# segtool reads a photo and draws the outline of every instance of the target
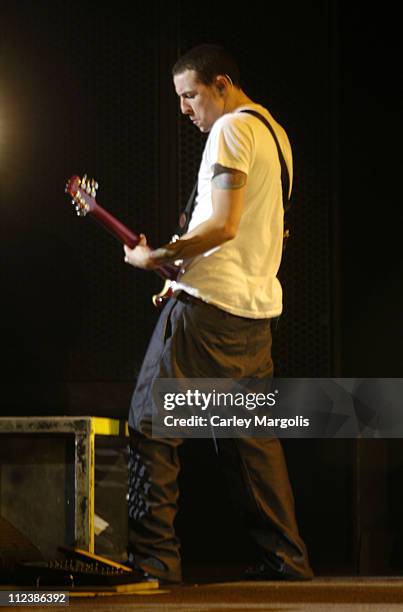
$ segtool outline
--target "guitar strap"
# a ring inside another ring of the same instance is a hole
[[[179,224],[175,232],[174,236],[177,236],[178,238],[185,233],[186,233],[195,204],[196,200],[197,190],[198,181],[196,180],[189,197],[186,205],[179,218]]]
[[[261,120],[264,125],[268,128],[274,140],[276,145],[281,168],[281,179],[283,200],[284,215],[288,212],[291,207],[291,204],[289,196],[290,178],[288,170],[278,139],[272,126],[266,118],[256,111],[251,109],[245,109],[240,111],[254,116]],[[287,241],[290,235],[290,228],[287,220],[285,218],[284,223],[283,250],[284,251]]]
[[[288,169],[277,137],[273,128],[270,123],[266,118],[256,111],[251,109],[246,109],[239,111],[250,114],[261,120],[263,123],[269,130],[275,142],[279,158],[281,169],[281,178],[284,213],[287,213],[291,206],[289,195],[290,179]],[[186,205],[179,218],[179,224],[174,235],[178,237],[186,233],[196,200],[197,190],[197,180],[196,180]],[[284,251],[290,232],[288,224],[285,219],[284,224],[283,251]]]
[[[269,130],[275,142],[277,149],[280,162],[281,170],[281,177],[283,196],[283,200],[284,210],[286,211],[290,208],[289,191],[289,185],[290,185],[288,169],[280,146],[277,137],[273,128],[267,119],[262,115],[256,111],[251,109],[245,109],[238,112],[248,113],[260,119]]]

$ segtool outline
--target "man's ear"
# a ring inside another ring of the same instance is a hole
[[[226,81],[224,76],[218,75],[216,78],[216,86],[220,94],[222,94],[225,92],[226,86]]]

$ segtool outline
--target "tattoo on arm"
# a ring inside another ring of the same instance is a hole
[[[219,189],[238,189],[244,186],[246,183],[247,176],[244,172],[223,166],[219,164],[215,164],[213,171],[213,177],[212,181],[214,186]]]

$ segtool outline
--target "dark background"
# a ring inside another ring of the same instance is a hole
[[[63,188],[71,174],[95,176],[100,184],[98,201],[134,230],[146,232],[152,245],[169,239],[194,180],[204,140],[180,115],[169,71],[179,53],[200,42],[224,43],[239,59],[244,88],[251,97],[267,106],[288,131],[293,146],[295,167],[293,234],[281,271],[286,306],[273,342],[277,376],[400,377],[402,370],[402,270],[397,159],[399,148],[396,56],[397,20],[386,4],[376,12],[365,5],[324,1],[297,3],[250,3],[239,9],[209,1],[190,6],[183,2],[114,3],[106,8],[94,2],[15,1],[0,4],[0,161],[2,340],[2,415],[81,414],[125,417],[133,385],[157,314],[149,298],[162,287],[159,278],[123,265],[123,247],[89,219],[77,220]],[[317,571],[397,571],[401,568],[398,482],[402,475],[400,441],[287,441],[285,445],[302,529]],[[212,524],[229,522],[224,502],[210,506],[206,490],[187,498],[184,467],[184,509],[179,518],[187,556],[211,557]],[[204,525],[196,542],[186,518],[186,506],[203,507]],[[194,470],[213,472],[211,456],[204,465],[193,459]],[[226,558],[235,552],[217,526]],[[209,524],[210,544],[203,542]],[[380,551],[388,559],[378,563]],[[213,483],[214,497],[220,487]]]

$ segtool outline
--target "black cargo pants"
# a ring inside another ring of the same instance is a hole
[[[149,573],[169,581],[181,581],[180,545],[174,530],[174,520],[177,512],[179,463],[178,448],[183,440],[175,438],[154,439],[151,434],[152,402],[152,384],[155,378],[267,378],[272,376],[270,321],[236,316],[182,293],[165,306],[152,336],[138,379],[131,403],[129,418],[131,452],[129,466],[129,559]],[[295,517],[294,501],[282,448],[277,438],[243,438],[217,439],[218,457],[230,494],[245,520],[245,525],[271,565],[282,576],[308,578],[312,575],[305,546],[299,535]]]

